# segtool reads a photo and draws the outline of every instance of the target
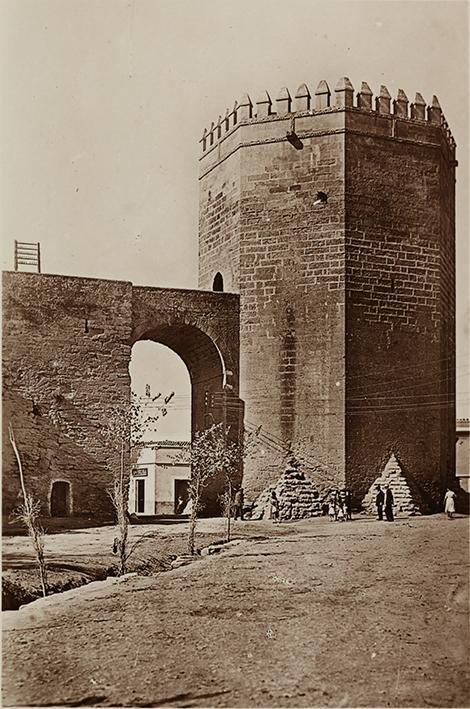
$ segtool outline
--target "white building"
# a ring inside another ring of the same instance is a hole
[[[457,433],[456,450],[456,475],[461,488],[467,492],[470,492],[470,420],[467,418],[457,419],[456,435]]]
[[[136,455],[132,467],[129,494],[129,513],[141,516],[166,515],[180,514],[185,508],[189,498],[188,486],[191,475],[191,469],[189,459],[189,443],[178,441],[147,442],[141,446]]]

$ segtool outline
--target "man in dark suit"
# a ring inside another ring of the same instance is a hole
[[[377,519],[379,520],[383,520],[383,507],[385,499],[385,497],[384,493],[381,488],[380,485],[377,485],[377,493],[375,502],[377,509]]]
[[[393,508],[394,500],[392,492],[388,485],[386,485],[385,498],[385,511],[386,521],[394,521]]]

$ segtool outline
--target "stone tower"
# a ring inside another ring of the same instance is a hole
[[[384,85],[375,100],[366,82],[356,96],[349,78],[341,78],[332,94],[327,83],[321,80],[313,96],[303,83],[293,97],[283,87],[274,103],[264,91],[254,105],[247,94],[203,133],[200,174],[199,287],[238,292],[241,297],[241,396],[245,401],[247,427],[261,425],[266,452],[245,468],[245,490],[251,499],[279,476],[281,449],[290,442],[306,456],[307,464],[325,485],[346,485],[360,501],[394,451],[404,474],[419,492],[422,510],[434,508],[454,467],[455,388],[454,279],[455,144],[436,96],[428,107],[419,92],[411,105],[402,89],[394,101]]]

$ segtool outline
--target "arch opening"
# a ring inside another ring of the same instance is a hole
[[[218,292],[223,292],[224,290],[224,286],[223,277],[221,273],[217,272],[214,277],[212,290]]]
[[[146,433],[143,445],[133,450],[129,493],[129,512],[139,515],[184,515],[189,501],[189,482],[191,474],[188,445],[196,432],[225,421],[225,368],[221,353],[211,338],[195,326],[182,323],[161,323],[152,327],[143,326],[135,333],[130,366],[131,387],[142,403],[148,402],[149,413],[159,415],[154,429]],[[221,480],[215,479],[206,488],[203,515],[220,514]]]
[[[187,453],[191,435],[191,382],[189,372],[181,357],[167,346],[151,340],[140,340],[133,345],[129,369],[131,380],[131,389],[136,398],[144,425],[138,445],[134,445],[131,452],[131,473],[128,508],[130,513],[139,516],[150,516],[183,515],[189,499],[189,484],[191,471]]]

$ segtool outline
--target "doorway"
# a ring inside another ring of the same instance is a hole
[[[136,504],[136,513],[145,513],[145,479],[140,479],[136,481],[136,492],[135,496]]]
[[[69,515],[70,509],[70,483],[65,481],[56,481],[52,483],[50,509],[50,514],[54,517],[64,517]]]
[[[174,505],[174,513],[177,515],[181,515],[187,504],[189,500],[189,480],[181,480],[175,479],[174,484],[174,498],[175,502]]]

